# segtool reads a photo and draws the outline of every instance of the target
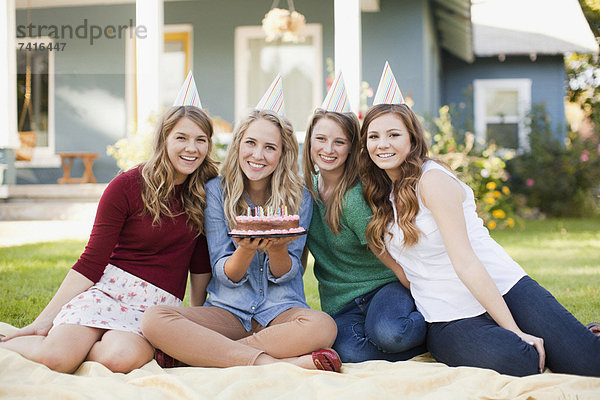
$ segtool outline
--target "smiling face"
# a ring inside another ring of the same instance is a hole
[[[367,130],[366,145],[368,153],[371,159],[378,167],[386,172],[390,179],[395,180],[399,175],[399,167],[405,160],[411,149],[411,144],[410,135],[404,123],[399,117],[392,113],[386,113],[374,119],[369,125]]]
[[[240,143],[238,160],[242,171],[251,184],[264,184],[269,181],[279,162],[282,152],[282,140],[279,128],[270,121],[263,119],[257,119],[250,124],[243,135]]]
[[[319,169],[320,173],[334,173],[342,171],[351,148],[351,142],[346,136],[341,126],[333,120],[329,118],[321,118],[315,125],[310,138],[310,155],[313,162]]]
[[[188,176],[192,173],[201,165],[205,158],[208,151],[209,145],[208,135],[195,123],[187,117],[182,117],[175,125],[167,137],[166,142],[166,149],[168,157],[175,171],[175,184],[182,184]]]

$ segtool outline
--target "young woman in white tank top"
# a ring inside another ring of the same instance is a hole
[[[372,247],[382,252],[385,248],[404,269],[417,307],[428,323],[428,349],[437,360],[452,366],[470,366],[494,369],[500,373],[523,376],[543,371],[545,366],[556,372],[595,376],[600,376],[600,337],[595,335],[559,304],[551,294],[540,286],[492,239],[477,214],[473,191],[439,163],[427,158],[428,151],[423,128],[412,110],[406,104],[380,104],[372,107],[366,114],[361,131],[361,154],[360,167],[365,197],[373,211],[373,217],[367,228],[367,238]]]

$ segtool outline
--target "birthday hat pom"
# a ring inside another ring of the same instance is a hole
[[[399,87],[398,86],[396,80],[388,62],[386,61],[374,99],[373,105],[384,104],[404,104],[405,102]]]
[[[270,110],[276,112],[278,115],[283,116],[285,115],[285,110],[283,93],[282,86],[282,79],[280,74],[277,75],[272,83],[256,106],[256,109],[261,110]]]
[[[323,102],[321,108],[327,111],[342,113],[348,113],[352,112],[343,77],[341,70],[336,76],[334,81],[331,86],[328,92],[326,97]]]
[[[192,73],[190,70],[174,102],[173,106],[194,106],[200,108],[202,108],[199,96]]]

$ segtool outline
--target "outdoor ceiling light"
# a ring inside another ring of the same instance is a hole
[[[277,8],[279,0],[274,0],[273,5],[262,21],[262,27],[267,36],[265,41],[269,42],[280,39],[284,42],[300,42],[304,40],[304,28],[306,24],[305,16],[295,10],[293,0],[288,0],[288,9]]]

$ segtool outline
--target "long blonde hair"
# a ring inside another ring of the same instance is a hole
[[[367,242],[380,253],[385,249],[384,235],[389,232],[387,228],[388,224],[393,221],[393,209],[389,200],[390,192],[393,193],[395,205],[398,214],[397,222],[404,234],[404,246],[410,247],[416,244],[421,232],[415,224],[415,218],[419,211],[419,205],[417,197],[417,185],[422,172],[422,165],[427,159],[428,148],[423,128],[414,112],[405,104],[400,105],[380,104],[370,108],[365,116],[361,131],[361,153],[359,159],[359,166],[364,196],[373,212],[373,216],[366,229]],[[411,148],[405,160],[400,166],[400,177],[392,182],[388,175],[372,161],[367,150],[367,133],[371,122],[381,116],[389,113],[395,115],[404,123],[410,136],[410,142]]]
[[[208,137],[208,150],[204,160],[200,166],[186,178],[181,194],[182,212],[186,214],[188,222],[199,234],[203,232],[204,212],[206,201],[205,183],[218,174],[217,162],[213,158],[213,128],[211,120],[203,110],[192,106],[177,106],[169,109],[162,117],[156,128],[153,145],[153,153],[149,160],[142,167],[143,186],[141,195],[145,211],[152,215],[153,225],[160,225],[162,216],[174,217],[171,201],[175,188],[175,170],[168,156],[166,143],[168,136],[176,124],[184,117],[194,122]]]
[[[254,110],[246,118],[239,122],[234,130],[231,144],[221,170],[222,180],[224,208],[225,215],[229,223],[230,229],[236,226],[235,217],[244,213],[249,205],[244,197],[246,178],[239,163],[239,152],[242,139],[246,131],[252,122],[263,119],[272,123],[280,130],[282,144],[282,153],[278,164],[271,176],[270,182],[269,197],[263,207],[272,207],[277,208],[283,205],[287,206],[290,213],[295,213],[299,211],[302,195],[302,181],[299,174],[298,157],[299,147],[292,126],[288,120],[269,110]]]
[[[343,200],[346,192],[354,186],[358,180],[358,159],[360,147],[358,138],[359,134],[359,123],[358,119],[354,113],[345,113],[329,112],[318,108],[314,113],[306,132],[303,153],[303,168],[305,184],[310,191],[315,201],[319,201],[318,195],[314,188],[313,180],[317,173],[314,162],[311,158],[311,139],[314,128],[320,119],[329,119],[338,124],[344,133],[347,139],[350,143],[350,151],[345,161],[342,176],[333,189],[332,194],[324,203],[326,208],[325,220],[333,233],[338,234],[340,230],[340,219],[343,214]]]

